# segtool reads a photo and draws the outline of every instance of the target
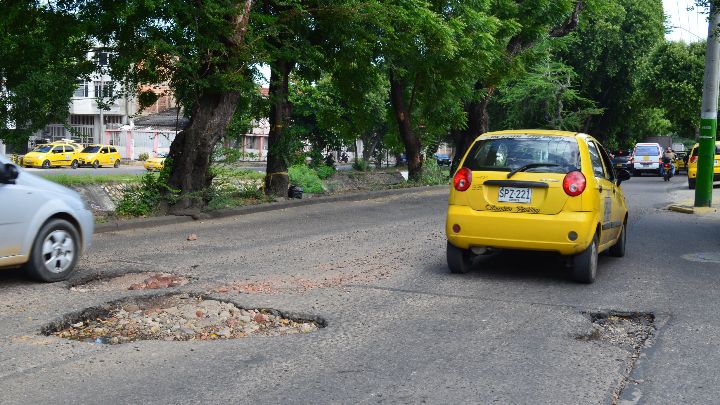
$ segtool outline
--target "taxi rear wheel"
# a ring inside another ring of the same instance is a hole
[[[97,169],[99,166],[99,161],[97,160],[95,160],[92,165],[93,165],[93,168]]]
[[[45,160],[42,164],[42,168],[45,169],[49,169],[50,167],[50,162],[49,160]]]
[[[463,274],[467,273],[471,269],[472,261],[472,255],[470,251],[456,247],[449,242],[447,242],[447,260],[448,266],[452,274]]]
[[[594,282],[597,270],[598,252],[597,245],[598,247],[598,239],[596,234],[589,246],[582,252],[574,256],[573,260],[572,277],[576,282],[590,284]]]
[[[609,250],[609,254],[614,257],[624,257],[625,253],[626,237],[626,223],[624,223],[621,228],[621,232],[615,244]]]
[[[118,168],[120,164],[119,160],[115,160],[113,167],[116,168]]]
[[[694,180],[688,179],[688,185],[689,189],[695,189],[696,185],[696,181]]]

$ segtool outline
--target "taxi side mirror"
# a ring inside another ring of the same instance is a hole
[[[623,181],[627,181],[628,180],[632,177],[630,172],[627,170],[623,169],[619,169],[617,172],[617,185],[620,185]]]
[[[16,166],[10,163],[5,164],[0,166],[0,183],[5,184],[14,184],[16,179],[19,175],[19,172]]]

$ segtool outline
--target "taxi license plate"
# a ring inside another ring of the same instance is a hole
[[[498,202],[526,203],[527,204],[531,202],[532,194],[532,188],[501,187],[500,186],[498,194]]]

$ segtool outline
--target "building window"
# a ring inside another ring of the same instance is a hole
[[[89,87],[87,82],[82,80],[78,82],[78,86],[76,90],[75,89],[74,97],[88,97],[88,87]]]
[[[99,66],[107,66],[109,63],[109,53],[107,52],[97,52],[96,54],[97,62]]]
[[[111,98],[114,93],[114,83],[111,81],[104,82],[98,81],[94,82],[95,93],[95,97],[104,98]]]
[[[70,116],[70,124],[74,126],[76,125],[89,126],[94,126],[94,116],[90,115],[74,115],[74,114]]]

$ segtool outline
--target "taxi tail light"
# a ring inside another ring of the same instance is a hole
[[[465,191],[471,186],[472,180],[472,171],[466,167],[462,167],[455,175],[453,181],[454,188],[458,191]]]
[[[691,156],[689,162],[690,163],[696,163],[697,161],[697,156]]]
[[[586,187],[586,179],[584,175],[579,171],[572,171],[568,172],[563,180],[563,189],[567,195],[574,197],[579,195],[583,193]]]

